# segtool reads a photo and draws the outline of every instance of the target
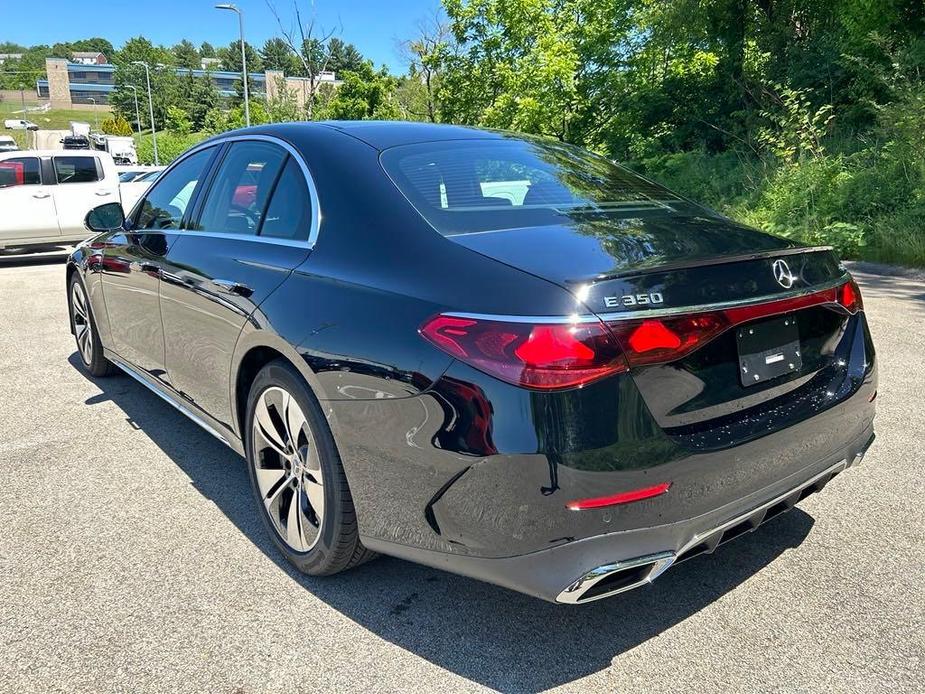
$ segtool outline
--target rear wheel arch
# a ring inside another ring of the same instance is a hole
[[[302,377],[315,397],[320,402],[326,399],[319,381],[295,348],[281,338],[264,330],[253,330],[248,333],[245,327],[245,333],[238,340],[233,361],[231,385],[232,389],[231,398],[235,430],[244,442],[246,434],[245,428],[248,396],[252,385],[260,370],[267,364],[276,360],[282,360],[292,365]],[[336,426],[330,412],[324,411],[330,427],[336,432]]]

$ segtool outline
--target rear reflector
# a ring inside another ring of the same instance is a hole
[[[571,501],[565,505],[569,510],[586,510],[630,503],[662,495],[669,490],[671,483],[667,482],[653,486],[620,493],[609,496],[584,499]]]
[[[440,314],[427,321],[420,329],[420,334],[434,345],[463,362],[507,382],[529,388],[543,390],[577,387],[626,370],[627,366],[616,341],[601,321],[554,324],[536,324],[454,316]]]

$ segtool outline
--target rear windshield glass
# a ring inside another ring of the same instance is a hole
[[[462,234],[560,223],[576,215],[595,214],[637,214],[649,211],[665,212],[686,202],[667,190],[637,176],[606,159],[576,147],[560,143],[517,139],[498,140],[461,140],[400,146],[385,151],[381,157],[382,165],[399,189],[437,230],[446,235]]]

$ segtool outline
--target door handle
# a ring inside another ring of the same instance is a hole
[[[130,270],[140,272],[149,273],[159,277],[161,273],[161,268],[155,264],[144,262],[132,261],[129,265]]]
[[[33,197],[37,199],[45,199],[50,197],[50,193],[44,192],[38,192],[33,194]]]
[[[97,191],[96,190],[95,195],[102,197],[111,195],[111,191]]]
[[[221,279],[213,279],[212,282],[214,284],[222,290],[228,293],[232,293],[247,298],[253,294],[253,289],[243,284],[234,281]]]

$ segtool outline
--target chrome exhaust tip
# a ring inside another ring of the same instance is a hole
[[[556,598],[556,602],[568,604],[581,604],[609,597],[641,586],[653,581],[673,564],[676,555],[672,552],[662,552],[601,566],[589,571],[562,591]]]

